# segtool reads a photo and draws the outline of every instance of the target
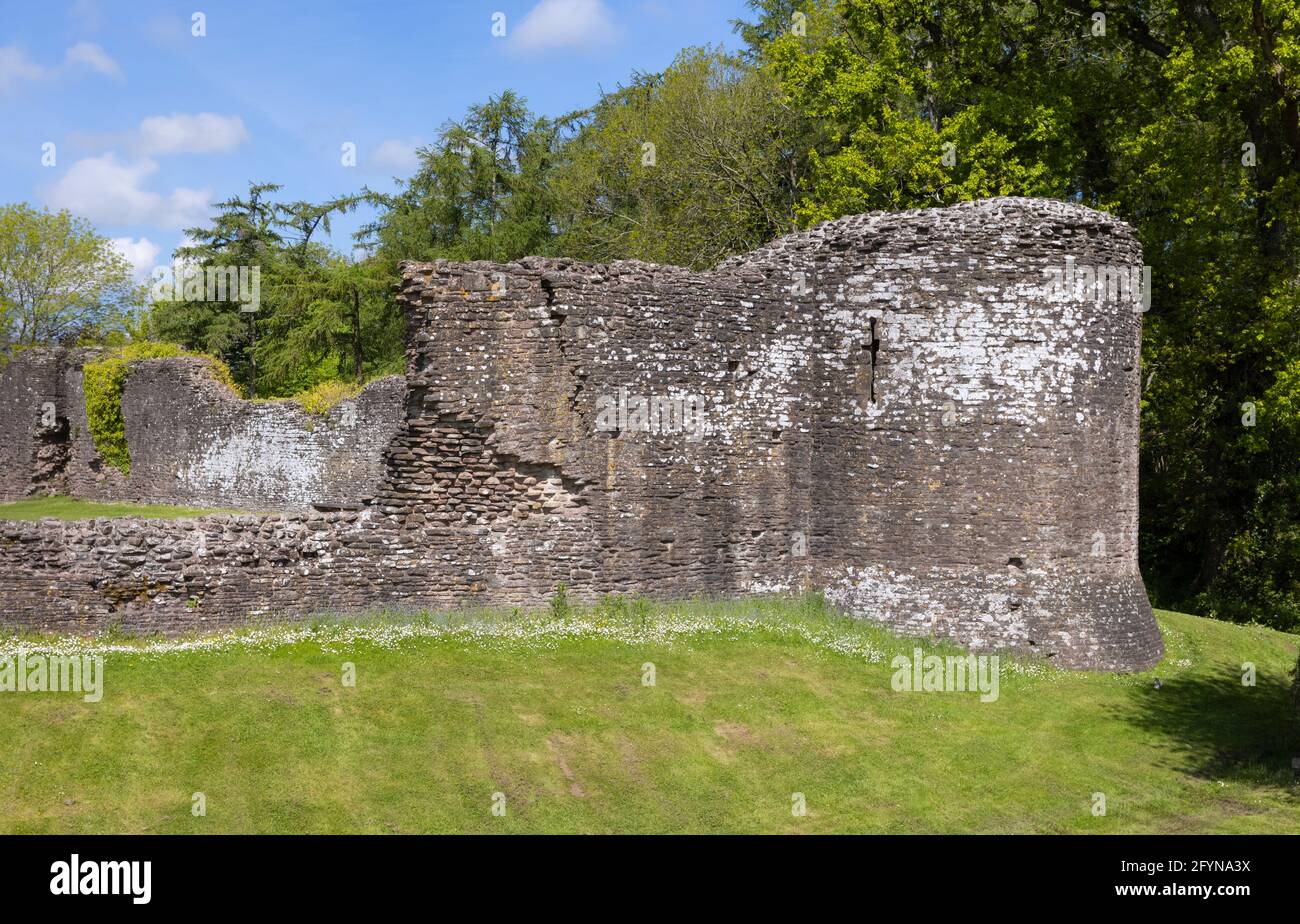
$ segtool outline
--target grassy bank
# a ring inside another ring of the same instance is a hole
[[[1061,672],[1040,664],[1003,661],[997,700],[983,703],[975,693],[899,693],[891,689],[891,658],[914,644],[827,614],[807,601],[771,600],[667,606],[613,606],[570,612],[303,626],[186,642],[99,642],[106,677],[100,703],[69,693],[0,693],[0,824],[5,832],[1300,832],[1300,795],[1291,783],[1286,673],[1296,660],[1296,637],[1160,612],[1169,655],[1153,673],[1125,676]],[[52,644],[14,638],[2,643],[2,657]],[[1242,686],[1242,663],[1256,664],[1256,686]],[[1094,793],[1105,793],[1106,815],[1093,815]],[[195,792],[204,794],[206,816],[192,814]],[[81,651],[87,643],[64,641],[59,650]],[[807,814],[794,814],[801,793]]]
[[[240,512],[156,504],[110,503],[93,502],[65,496],[51,496],[24,499],[19,501],[0,504],[0,520],[36,520],[49,517],[70,521],[96,518],[137,517],[156,519],[174,519],[221,512]]]

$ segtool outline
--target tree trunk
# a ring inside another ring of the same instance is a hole
[[[355,284],[352,288],[353,302],[351,324],[354,372],[355,380],[359,385],[363,380],[363,353],[359,296],[359,289]]]
[[[257,370],[255,356],[256,337],[255,316],[253,312],[249,312],[249,348],[248,352],[249,370],[249,392],[248,397],[251,401],[257,397]]]

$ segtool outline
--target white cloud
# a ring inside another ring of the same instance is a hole
[[[123,76],[120,66],[98,45],[88,42],[78,42],[66,50],[62,64],[58,67],[46,67],[30,59],[22,48],[16,45],[0,46],[0,95],[6,95],[23,82],[34,82],[52,79],[63,74],[85,69],[121,80]]]
[[[35,81],[45,78],[48,74],[47,69],[33,62],[22,49],[15,45],[0,47],[0,94],[5,94],[23,81]]]
[[[168,116],[151,116],[143,119],[135,129],[113,132],[90,132],[70,131],[66,138],[80,149],[127,150],[141,156],[228,152],[236,149],[251,137],[241,118],[237,116],[223,116],[210,113],[185,114],[174,113]]]
[[[64,63],[66,68],[82,66],[103,75],[119,79],[123,77],[121,69],[115,61],[97,44],[88,42],[79,42],[68,48],[65,54]]]
[[[177,114],[167,116],[154,116],[143,119],[139,127],[138,148],[145,154],[205,153],[231,151],[250,137],[241,118],[237,116],[223,116],[211,113]]]
[[[142,237],[137,240],[127,237],[120,237],[110,239],[111,246],[116,250],[132,265],[133,275],[137,281],[144,281],[149,277],[155,261],[161,250],[160,246],[151,242],[148,238]]]
[[[132,163],[121,162],[110,152],[102,156],[83,159],[74,163],[57,183],[44,192],[46,205],[56,209],[67,209],[98,224],[110,226],[143,225],[171,230],[202,224],[208,218],[208,205],[212,196],[211,190],[177,187],[165,196],[142,187],[143,182],[159,168],[154,161],[145,159]]]
[[[380,168],[402,172],[413,171],[419,166],[419,158],[416,152],[417,148],[421,146],[420,142],[409,142],[397,139],[386,139],[377,146],[370,158],[371,163]]]
[[[548,49],[577,49],[592,48],[610,44],[617,39],[619,32],[609,11],[602,0],[541,0],[512,32],[514,46],[522,50],[533,51]]]

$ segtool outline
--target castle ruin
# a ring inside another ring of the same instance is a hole
[[[612,593],[676,597],[818,590],[847,613],[911,634],[947,638],[974,649],[1033,652],[1066,667],[1129,670],[1153,665],[1163,650],[1137,565],[1137,469],[1141,250],[1128,225],[1076,204],[1005,197],[946,208],[848,217],[791,235],[704,272],[627,261],[601,265],[532,257],[508,264],[405,263],[397,296],[408,315],[406,379],[381,381],[322,423],[211,393],[192,359],[133,363],[123,406],[133,463],[129,479],[105,472],[85,431],[75,354],[20,354],[0,376],[1,491],[6,499],[49,491],[259,510],[172,521],[0,522],[0,622],[28,628],[82,632],[109,624],[169,634],[272,618],[396,608],[539,604],[561,583],[579,600]]]

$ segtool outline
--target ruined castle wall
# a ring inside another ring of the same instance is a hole
[[[279,618],[360,608],[374,599],[370,587],[348,579],[355,573],[371,579],[386,566],[379,548],[366,544],[367,529],[355,527],[364,516],[353,511],[324,514],[235,515],[219,514],[185,520],[98,519],[85,521],[0,522],[0,594],[16,604],[6,616],[7,625],[66,632],[98,630],[116,624],[133,631],[177,633],[236,625],[274,614]],[[348,567],[356,558],[368,562],[363,570]]]
[[[9,500],[43,492],[52,480],[56,481],[65,456],[66,420],[60,420],[57,411],[63,400],[60,354],[52,351],[27,350],[19,352],[0,369],[0,499]]]
[[[130,487],[136,498],[148,501],[269,511],[320,506],[358,507],[372,496],[383,475],[383,452],[400,423],[404,388],[399,376],[370,382],[357,397],[345,400],[318,417],[289,401],[245,401],[211,377],[202,359],[144,360],[134,364],[123,393],[123,413],[131,454]]]
[[[85,400],[83,364],[100,358],[99,354],[74,353],[67,356],[62,372],[63,396],[60,406],[60,415],[67,418],[68,451],[65,466],[59,477],[57,493],[98,501],[131,501],[150,492],[151,486],[143,479],[138,479],[134,485],[130,476],[104,460],[97,449],[90,429]],[[157,433],[149,437],[153,441],[166,441],[169,434]],[[124,395],[123,405],[124,423],[126,419],[126,403]]]
[[[384,473],[383,452],[401,422],[405,385],[399,376],[372,381],[358,394],[317,417],[288,401],[244,401],[212,377],[205,360],[190,358],[133,361],[123,390],[122,409],[131,463],[129,475],[104,462],[94,444],[86,414],[82,364],[95,356],[81,351],[30,351],[19,355],[0,375],[0,401],[7,407],[2,426],[15,431],[2,450],[9,456],[2,489],[5,500],[41,493],[64,493],[92,500],[116,500],[270,511],[313,507],[359,507],[374,495]],[[41,418],[47,398],[55,407],[56,424],[46,428]]]
[[[819,586],[844,608],[910,634],[949,636],[975,648],[1010,646],[1102,666],[1155,660],[1160,645],[1137,567],[1137,432],[1139,316],[1137,300],[1045,291],[1050,272],[1066,265],[1123,268],[1141,266],[1140,249],[1128,228],[1100,214],[1060,204],[1011,200],[931,212],[931,221],[914,221],[911,213],[835,222],[833,247],[820,239],[826,228],[782,240],[781,246],[734,263],[760,262],[794,278],[801,274],[827,325],[818,355],[825,374],[816,384],[817,521],[811,548]],[[874,351],[874,393],[856,397],[848,388]]]
[[[386,455],[387,473],[375,503],[359,514],[330,517],[209,517],[177,524],[115,519],[88,524],[8,524],[0,535],[0,591],[17,600],[39,600],[28,624],[69,628],[112,621],[150,632],[230,625],[251,618],[400,607],[538,603],[564,582],[579,599],[610,592],[665,595],[730,594],[792,586],[791,536],[793,523],[808,523],[808,446],[791,413],[798,385],[763,367],[763,388],[735,322],[756,309],[751,290],[757,279],[739,275],[704,292],[687,271],[632,263],[597,267],[531,259],[510,266],[437,264],[409,268],[404,293],[411,325],[405,418]],[[598,398],[618,398],[622,389],[648,398],[692,396],[703,410],[740,407],[724,425],[687,433],[680,418],[658,432],[597,427]],[[787,365],[791,344],[777,345],[768,358]]]
[[[631,262],[595,267],[559,261],[526,260],[512,266],[438,264],[409,268],[405,291],[413,326],[407,432],[395,445],[385,503],[416,525],[426,522],[476,529],[481,542],[454,541],[458,559],[482,575],[488,591],[535,598],[561,581],[579,592],[739,593],[774,583],[789,585],[793,524],[807,522],[810,446],[797,421],[802,382],[785,374],[803,347],[776,330],[781,300],[737,275],[701,281],[686,271]],[[638,399],[659,403],[660,425],[640,429],[632,413],[601,427],[600,410]],[[694,429],[686,426],[687,401],[703,415]]]
[[[1070,666],[1129,668],[1153,663],[1161,648],[1136,564],[1136,447],[1139,314],[1135,304],[1046,289],[1047,272],[1064,264],[1128,267],[1140,264],[1140,250],[1127,226],[1079,206],[1040,200],[992,200],[953,208],[848,218],[793,236],[704,274],[632,262],[598,265],[532,258],[509,264],[408,264],[399,295],[409,319],[404,417],[384,455],[385,472],[375,500],[361,512],[330,518],[270,517],[168,524],[6,524],[0,544],[0,589],[20,601],[9,619],[33,625],[111,619],[166,630],[267,616],[399,606],[538,603],[563,582],[580,598],[615,592],[678,596],[821,588],[848,612],[907,632],[951,638],[973,647],[1037,651]],[[617,408],[638,399],[699,411],[699,420],[646,428]]]

